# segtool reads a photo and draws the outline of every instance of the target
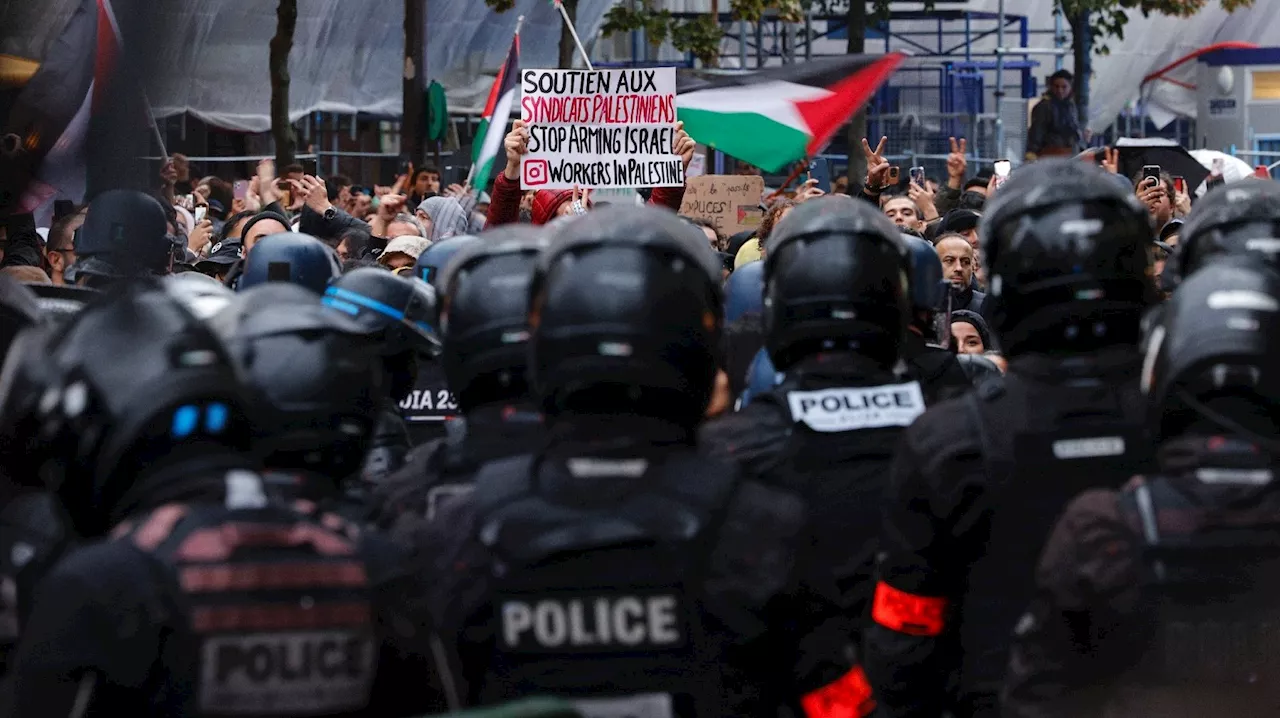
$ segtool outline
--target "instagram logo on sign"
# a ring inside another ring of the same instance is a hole
[[[548,181],[548,170],[549,162],[544,159],[526,159],[522,164],[524,176],[524,184],[527,186],[534,186],[546,184]]]

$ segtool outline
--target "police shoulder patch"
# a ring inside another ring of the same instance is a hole
[[[870,387],[847,387],[808,391],[792,391],[786,394],[793,421],[802,423],[817,432],[835,432],[895,426],[908,426],[926,409],[922,391],[918,381]]]

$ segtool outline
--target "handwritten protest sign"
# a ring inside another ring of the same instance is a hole
[[[577,186],[587,188],[652,187],[682,186],[685,178],[681,158],[673,153],[676,117],[674,68],[605,70],[521,70],[521,117],[529,131],[528,153],[522,161],[521,182],[522,189],[568,189]]]
[[[687,179],[686,190],[680,211],[681,215],[705,219],[710,222],[725,236],[758,228],[763,217],[759,205],[764,188],[764,179],[759,176],[727,175],[705,175]]]

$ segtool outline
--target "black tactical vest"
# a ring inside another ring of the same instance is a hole
[[[997,691],[1006,670],[1012,632],[1034,594],[1034,572],[1041,550],[1057,518],[1075,496],[1091,488],[1119,488],[1126,480],[1151,468],[1151,448],[1144,431],[1145,404],[1134,379],[1119,388],[1099,382],[1096,387],[1036,386],[1035,394],[1021,381],[987,382],[965,396],[970,421],[980,433],[991,510],[986,514],[990,529],[986,552],[972,567],[959,617],[961,646],[964,654],[961,684],[963,694],[989,697]],[[1009,424],[1013,416],[1020,424]]]
[[[408,429],[412,446],[417,446],[445,435],[445,422],[459,413],[455,397],[449,389],[440,362],[419,358],[417,376],[413,390],[399,401],[398,407]]]
[[[56,498],[46,492],[31,492],[18,495],[0,508],[0,671],[6,667],[9,652],[16,643],[32,607],[32,595],[39,580],[67,550],[71,538],[65,528],[65,523],[55,505]]]
[[[1141,530],[1148,611],[1142,612],[1148,648],[1136,667],[1121,678],[1110,692],[1105,716],[1160,716],[1164,718],[1217,715],[1247,717],[1280,715],[1280,518],[1271,511],[1250,506],[1222,514],[1213,526],[1196,526],[1205,510],[1202,502],[1193,502],[1166,477],[1154,477],[1127,488],[1121,495],[1122,515]]]
[[[184,716],[279,716],[364,714],[376,673],[380,648],[374,599],[356,529],[333,514],[304,514],[311,508],[301,501],[298,512],[278,504],[232,509],[217,505],[167,505],[119,527],[113,535],[155,558],[156,581],[166,588],[166,609],[176,630],[165,643],[152,680],[157,705],[185,705]]]
[[[710,555],[737,479],[732,467],[686,452],[650,460],[641,481],[632,480],[606,503],[578,503],[543,492],[538,472],[552,470],[530,456],[490,463],[476,476],[477,536],[493,556],[493,655],[478,692],[482,704],[494,703],[533,693],[569,698],[587,718],[614,716],[661,718],[722,715],[723,693],[720,679],[726,631],[711,632],[706,587]]]
[[[802,389],[794,379],[789,380],[754,400],[747,412],[773,411],[791,425],[781,446],[746,447],[734,453],[754,477],[804,497],[810,508],[810,517],[816,542],[810,555],[835,578],[866,577],[857,585],[826,584],[833,598],[849,609],[850,639],[854,641],[872,586],[870,579],[881,522],[882,501],[888,485],[893,455],[901,432],[925,410],[923,391],[918,382],[878,384],[874,386]]]

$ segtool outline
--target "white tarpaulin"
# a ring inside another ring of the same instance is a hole
[[[170,31],[156,42],[156,61],[170,77],[152,92],[152,105],[161,113],[189,112],[222,127],[259,132],[269,128],[268,45],[276,27],[275,3],[232,0],[155,3],[146,3],[173,23]],[[401,112],[403,61],[403,4],[392,0],[301,0],[291,63],[290,114],[296,118],[310,111],[364,112],[394,116]],[[508,46],[518,15],[526,15],[522,38],[523,67],[556,67],[561,20],[549,0],[517,0],[515,9],[497,16],[480,0],[426,0],[427,76],[445,85],[451,112],[478,113]],[[1254,7],[1228,16],[1215,1],[1189,21],[1131,12],[1124,42],[1110,41],[1111,54],[1094,58],[1090,128],[1102,131],[1138,93],[1141,78],[1194,50],[1216,42],[1234,40],[1270,44],[1280,35],[1280,2],[1259,0]],[[0,51],[40,59],[77,0],[40,0],[36,2],[0,2],[0,24],[31,28],[20,37],[7,38]],[[603,15],[615,0],[579,0],[578,28],[587,47],[595,47]],[[1007,11],[1027,16],[1032,29],[1052,28],[1054,0],[1023,0],[1005,3]],[[1185,92],[1161,86],[1151,100],[1176,115],[1195,111]],[[708,10],[710,0],[672,0],[654,4],[676,11]],[[631,47],[626,40],[600,43],[598,56],[617,60],[615,49]],[[1000,0],[969,0],[966,10],[995,13]],[[996,45],[993,33],[974,39],[972,50],[989,53]],[[895,22],[893,30],[936,30],[936,23]],[[681,57],[667,45],[653,58],[671,61]],[[1041,54],[1041,75],[1051,72],[1053,58]],[[844,40],[816,43],[822,51],[837,50]],[[1006,44],[1017,44],[1017,32],[1011,27],[1006,33]],[[884,44],[879,39],[868,43],[868,52],[878,52]],[[1033,44],[1050,45],[1047,35],[1033,35]],[[891,49],[913,50],[896,39]],[[937,108],[918,107],[903,111],[936,112]],[[1016,73],[1010,72],[1005,83],[1016,84]]]

